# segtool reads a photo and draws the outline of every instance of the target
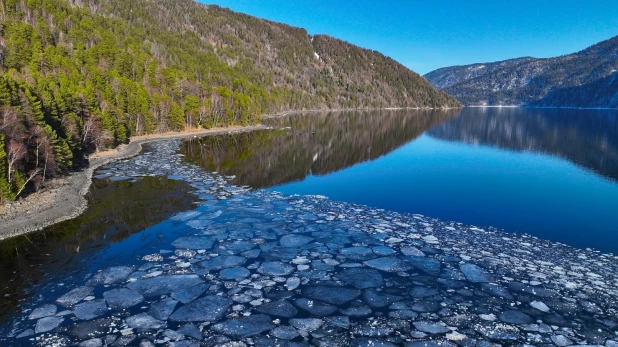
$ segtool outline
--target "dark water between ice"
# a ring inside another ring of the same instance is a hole
[[[169,218],[175,212],[191,209],[195,197],[189,193],[193,189],[183,181],[170,180],[164,177],[146,177],[134,182],[126,180],[113,182],[108,179],[95,180],[87,197],[89,206],[84,214],[74,219],[63,222],[34,233],[5,240],[0,243],[0,277],[2,281],[0,288],[0,324],[5,316],[10,316],[24,299],[28,300],[34,294],[37,286],[64,280],[78,274],[86,268],[94,270],[117,263],[130,262],[136,249],[141,247],[135,243],[142,243],[145,248],[144,234],[138,233]],[[131,234],[136,236],[131,240]]]
[[[591,247],[606,252],[618,253],[618,120],[616,111],[501,108],[467,108],[456,111],[387,111],[297,115],[268,120],[269,124],[292,129],[221,136],[189,141],[183,148],[192,160],[209,170],[236,176],[232,183],[259,188],[269,188],[287,194],[321,194],[335,200],[357,203],[402,212],[418,213],[442,219],[468,223],[482,227],[494,226],[510,232],[524,233],[582,248]]]

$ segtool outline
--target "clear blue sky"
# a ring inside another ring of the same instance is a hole
[[[415,0],[403,1],[347,0],[198,0],[204,3],[211,3],[255,16],[305,28],[311,34],[325,33],[363,47],[373,49],[391,57],[422,75],[439,67],[500,60],[524,56],[549,57],[565,54],[580,50],[592,44],[618,35],[618,0],[521,0],[461,1]]]

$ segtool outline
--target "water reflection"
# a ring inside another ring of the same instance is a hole
[[[496,108],[464,108],[460,115],[430,130],[427,134],[440,139],[492,146],[511,150],[539,152],[568,160],[579,166],[589,169],[614,180],[618,180],[618,120],[616,111],[598,110],[497,108]]]
[[[591,247],[607,252],[616,252],[618,217],[614,208],[618,205],[618,128],[617,113],[613,111],[503,108],[467,108],[452,112],[411,111],[359,113],[309,114],[277,119],[274,124],[291,129],[205,139],[186,143],[183,150],[190,160],[209,170],[237,176],[233,182],[259,188],[270,187],[284,194],[320,194],[338,201],[351,202],[399,212],[415,213],[484,227],[492,226],[512,232],[526,233],[578,247]]]
[[[189,161],[210,171],[214,171],[227,175],[236,175],[233,183],[258,188],[262,188],[304,179],[308,174],[323,175],[383,156],[417,137],[432,127],[456,116],[459,111],[429,110],[416,111],[402,110],[392,111],[383,110],[368,112],[348,112],[300,114],[267,120],[269,124],[290,130],[263,131],[186,140],[183,145],[182,151]]]
[[[187,193],[193,189],[185,182],[172,180],[163,177],[145,177],[135,182],[125,181],[112,182],[108,180],[95,180],[88,196],[89,206],[85,213],[78,217],[52,226],[38,232],[5,240],[0,243],[0,277],[3,281],[0,291],[0,322],[9,313],[14,312],[20,301],[31,296],[35,289],[34,285],[55,276],[65,276],[71,273],[76,273],[86,264],[80,264],[81,260],[87,259],[110,243],[120,241],[135,233],[165,220],[175,212],[190,209],[196,197]]]

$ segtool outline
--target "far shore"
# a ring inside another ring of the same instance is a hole
[[[98,168],[112,161],[130,158],[140,153],[143,144],[160,140],[185,138],[270,129],[270,127],[260,124],[252,126],[192,130],[181,132],[173,132],[132,137],[129,143],[110,150],[95,153],[88,157],[89,166],[81,171],[74,172],[66,176],[51,179],[48,184],[48,188],[28,196],[20,201],[14,201],[0,207],[0,240],[40,230],[54,224],[77,217],[84,212],[87,207],[87,201],[85,197],[90,188],[94,171]]]
[[[377,111],[381,110],[386,111],[411,110],[441,110],[445,111],[455,109],[460,109],[466,106],[461,106],[457,107],[441,107],[437,108],[433,107],[394,107],[372,108],[352,108],[330,109],[310,109],[290,111],[275,114],[265,115],[261,116],[261,119],[268,119],[279,118],[295,114],[312,113],[320,113],[324,112],[328,113],[333,112],[360,111]]]

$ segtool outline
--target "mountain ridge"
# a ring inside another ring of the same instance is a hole
[[[265,20],[212,5],[205,5],[189,0],[3,0],[0,9],[0,170],[0,202],[15,199],[26,186],[37,189],[44,184],[45,178],[68,172],[85,164],[85,156],[89,153],[125,143],[131,136],[187,129],[255,124],[261,114],[271,114],[289,110],[398,107],[407,108],[441,108],[460,107],[459,103],[447,93],[434,89],[423,77],[390,58],[372,50],[364,49],[326,35],[309,36],[305,29]]]
[[[551,58],[540,58],[524,57],[489,63],[472,64],[438,69],[423,75],[432,85],[445,91],[456,97],[462,103],[469,106],[491,106],[504,105],[591,108],[618,108],[618,86],[610,76],[618,70],[618,35],[573,53]]]

